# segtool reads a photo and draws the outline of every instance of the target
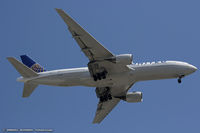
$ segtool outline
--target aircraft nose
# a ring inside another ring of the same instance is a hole
[[[190,64],[188,64],[188,68],[191,72],[192,73],[196,71],[197,69],[198,68]]]

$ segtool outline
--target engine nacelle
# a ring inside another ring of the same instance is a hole
[[[142,102],[143,101],[142,96],[142,92],[128,92],[126,95],[125,99],[124,100],[130,103]]]
[[[131,54],[119,54],[121,55],[116,55],[115,60],[116,58],[116,63],[127,65],[133,64],[132,63],[133,59],[133,55]]]

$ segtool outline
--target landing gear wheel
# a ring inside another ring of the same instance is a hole
[[[104,75],[101,77],[104,79],[107,77]]]
[[[178,77],[178,83],[180,84],[182,82],[180,77],[179,79]]]
[[[97,74],[97,79],[101,80],[101,74]]]
[[[105,101],[108,101],[109,100],[108,97],[107,95]]]
[[[97,87],[95,91],[96,91],[96,94],[99,99],[101,103],[104,102],[111,100],[113,99],[111,98],[113,98],[109,87]]]
[[[97,73],[93,75],[94,82],[95,81],[103,79],[106,79],[106,76],[108,72],[106,71],[102,71],[104,72]]]
[[[181,75],[182,76],[179,76],[178,81],[179,85],[182,81],[181,79],[186,75]]]
[[[111,94],[108,94],[108,99],[111,100],[112,98]]]
[[[100,97],[100,102],[103,102],[104,100],[103,96]]]
[[[102,74],[102,78],[105,79],[106,77],[106,73],[104,71]]]
[[[95,74],[93,77],[94,81],[97,81],[97,76]]]

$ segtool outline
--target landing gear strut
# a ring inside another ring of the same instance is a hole
[[[98,73],[94,75],[93,76],[94,81],[101,80],[101,79],[105,79],[107,74],[107,71],[102,71],[104,72]]]
[[[181,78],[178,78],[178,83],[180,84],[182,82]]]
[[[92,76],[94,81],[105,79],[106,79],[106,77],[108,73],[106,69],[102,66],[102,63],[99,63],[102,61],[90,61],[88,64],[88,68],[91,76]]]
[[[178,79],[178,80],[179,85],[182,81],[182,77],[183,79],[184,75],[181,75]]]

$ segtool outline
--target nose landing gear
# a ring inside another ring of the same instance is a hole
[[[179,85],[182,81],[182,77],[183,79],[184,75],[181,75],[178,79],[178,80]]]
[[[182,82],[181,78],[178,78],[178,83],[180,84]]]

